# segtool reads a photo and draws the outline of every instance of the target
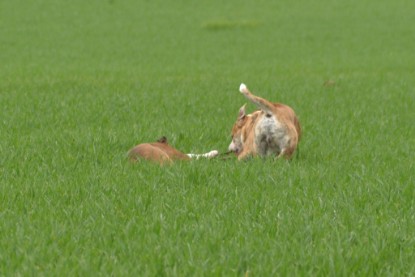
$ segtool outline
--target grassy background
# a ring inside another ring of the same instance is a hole
[[[0,275],[222,275],[243,275],[247,272],[254,276],[285,275],[415,275],[415,193],[414,188],[415,112],[415,52],[414,1],[291,1],[198,1],[70,1],[16,1],[0,2]],[[173,146],[185,152],[225,151],[230,141],[230,131],[240,106],[246,102],[237,91],[240,82],[245,82],[254,92],[271,100],[288,104],[296,110],[304,130],[299,156],[290,162],[254,159],[248,162],[229,160],[192,161],[163,168],[147,163],[131,165],[126,161],[126,153],[133,145],[166,135]],[[323,86],[330,79],[334,85]]]

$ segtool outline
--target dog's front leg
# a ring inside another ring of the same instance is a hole
[[[245,151],[241,152],[238,156],[238,160],[240,161],[248,158],[254,156],[254,154],[250,151]]]

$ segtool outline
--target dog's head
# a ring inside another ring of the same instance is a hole
[[[240,108],[237,120],[233,126],[231,134],[232,138],[232,142],[229,146],[228,150],[235,153],[237,155],[238,155],[242,152],[244,144],[244,141],[246,137],[245,132],[245,126],[250,123],[249,116],[246,115],[245,108],[246,104]]]

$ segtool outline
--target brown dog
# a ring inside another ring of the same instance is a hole
[[[240,84],[240,91],[247,99],[258,106],[260,110],[254,112],[250,114],[245,114],[245,105],[240,108],[238,118],[232,129],[232,141],[228,149],[237,155],[239,160],[249,156],[263,156],[274,155],[278,157],[290,158],[296,149],[301,135],[301,130],[299,122],[292,108],[286,105],[278,103],[272,103],[262,98],[253,95],[248,89],[245,84]]]
[[[210,158],[214,157],[218,155],[218,151],[214,150],[205,154],[185,154],[174,148],[169,145],[166,137],[161,137],[157,142],[153,143],[146,143],[140,144],[136,146],[129,151],[128,155],[131,161],[136,161],[142,159],[152,161],[158,163],[162,165],[168,163],[172,163],[176,160],[189,160],[193,158],[197,159],[203,157]]]

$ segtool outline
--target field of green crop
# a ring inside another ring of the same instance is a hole
[[[113,0],[101,1],[3,0],[0,6],[0,276],[11,276],[355,276],[415,276],[415,48],[414,1],[330,1],[264,1],[153,1]],[[126,152],[137,143],[154,141],[164,134],[171,144],[184,152],[206,152],[213,149],[225,152],[230,142],[230,131],[240,108],[246,101],[237,90],[242,81],[254,92],[270,100],[291,105],[298,115],[304,131],[298,155],[292,160],[255,159],[239,162],[234,158],[181,162],[165,167],[147,163],[129,164]]]

